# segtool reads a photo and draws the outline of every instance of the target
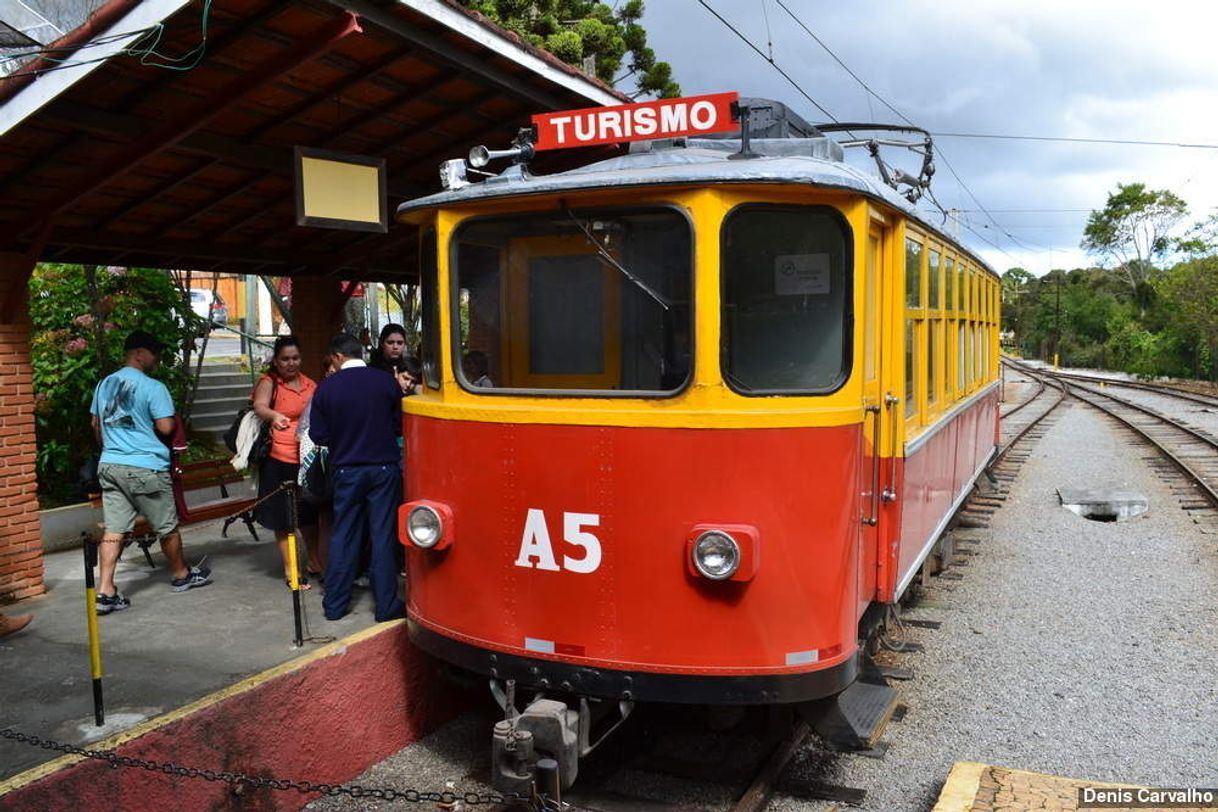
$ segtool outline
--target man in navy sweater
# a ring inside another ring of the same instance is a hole
[[[309,434],[315,443],[329,447],[329,465],[332,472],[334,519],[325,576],[324,617],[335,621],[347,614],[365,532],[371,543],[370,581],[375,601],[375,620],[384,621],[404,616],[404,604],[398,596],[395,509],[401,495],[401,455],[397,438],[401,435],[403,389],[414,385],[404,374],[396,378],[364,365],[362,344],[355,337],[343,334],[331,339],[328,348],[333,364],[340,369],[320,383],[312,399]]]

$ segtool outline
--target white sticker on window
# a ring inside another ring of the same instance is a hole
[[[824,295],[830,293],[830,255],[826,253],[813,254],[783,255],[775,258],[775,294],[780,296],[795,295]]]

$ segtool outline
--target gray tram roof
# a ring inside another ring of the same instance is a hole
[[[531,175],[523,165],[513,165],[501,173],[470,184],[401,203],[397,210],[398,215],[430,208],[501,198],[595,189],[627,188],[640,186],[738,183],[804,184],[851,191],[882,201],[947,241],[959,244],[928,220],[899,193],[872,175],[844,162],[841,147],[831,139],[823,136],[811,138],[751,139],[750,147],[759,157],[743,160],[729,159],[740,150],[740,140],[714,138],[635,143],[630,153],[549,175]],[[982,259],[961,246],[980,266],[997,275]]]

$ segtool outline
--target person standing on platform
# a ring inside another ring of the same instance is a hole
[[[357,338],[340,334],[329,341],[328,350],[338,370],[319,384],[311,404],[309,435],[315,444],[327,446],[332,477],[334,520],[325,575],[324,615],[329,620],[338,620],[348,612],[362,541],[366,533],[371,545],[370,578],[377,622],[404,617],[405,605],[399,596],[396,562],[396,510],[402,487],[398,438],[401,432],[401,398],[406,376],[390,376],[366,366],[362,359],[363,347]]]
[[[258,474],[258,505],[254,513],[259,523],[275,533],[283,564],[285,583],[290,584],[288,537],[295,530],[304,538],[307,554],[305,567],[308,576],[321,577],[322,556],[319,545],[316,509],[306,501],[298,501],[296,528],[292,526],[290,501],[287,493],[279,490],[283,482],[297,482],[299,474],[299,442],[297,438],[297,425],[316,389],[316,382],[300,372],[301,358],[298,341],[293,335],[276,338],[269,369],[258,381],[252,395],[253,409],[262,420],[270,425],[271,447],[269,456],[261,464]],[[298,581],[303,589],[310,589],[309,578],[305,576]]]
[[[97,475],[101,484],[104,531],[99,550],[99,579],[95,609],[100,616],[130,607],[130,602],[114,585],[114,574],[125,534],[132,531],[137,515],[143,516],[159,540],[171,575],[171,591],[182,592],[212,583],[208,567],[190,567],[185,562],[170,474],[170,448],[159,437],[171,437],[175,429],[174,406],[166,385],[148,376],[158,365],[163,343],[145,331],[137,330],[128,335],[123,346],[126,353],[125,365],[97,385],[90,408],[94,432],[102,448]]]

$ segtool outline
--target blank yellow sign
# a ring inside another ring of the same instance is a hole
[[[297,221],[299,225],[325,226],[349,229],[387,231],[387,206],[383,159],[340,155],[297,148]]]

